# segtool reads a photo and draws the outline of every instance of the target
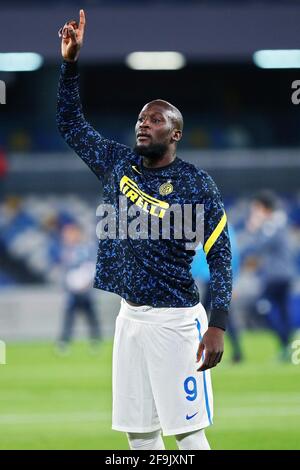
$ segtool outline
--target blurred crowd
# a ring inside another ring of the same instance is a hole
[[[239,112],[238,116],[230,116],[230,109],[222,113],[220,109],[217,120],[213,113],[206,112],[205,116],[186,113],[184,138],[181,144],[181,149],[242,149],[246,148],[291,147],[300,144],[299,134],[293,131],[295,126],[289,122],[286,126],[289,116],[261,116],[259,112],[251,114]],[[12,115],[10,120],[2,125],[0,131],[0,139],[9,152],[20,153],[29,152],[33,155],[40,152],[66,152],[68,148],[57,132],[56,128],[49,126],[49,115],[41,116],[35,119],[26,120],[26,115],[18,113]],[[137,115],[127,113],[120,117],[113,114],[105,116],[105,120],[98,114],[89,113],[89,118],[95,128],[100,129],[102,134],[115,140],[131,146],[133,137],[132,131]]]
[[[22,198],[15,196],[8,196],[0,206],[0,256],[2,261],[0,269],[0,285],[15,285],[19,283],[62,283],[64,269],[61,256],[64,245],[64,229],[71,224],[77,224],[84,228],[86,238],[94,242],[94,247],[96,251],[96,235],[94,229],[96,217],[93,209],[94,205],[75,196],[71,195],[66,197],[52,196],[45,197],[33,196]],[[7,260],[4,267],[4,260]]]

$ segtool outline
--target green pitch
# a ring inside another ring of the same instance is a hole
[[[1,432],[0,449],[127,449],[127,441],[123,433],[111,431],[111,341],[105,341],[97,353],[92,354],[87,343],[78,342],[72,346],[70,355],[62,357],[56,355],[52,344],[7,344],[7,365],[0,365],[0,426]],[[281,363],[276,360],[277,344],[271,335],[266,333],[248,334],[243,337],[246,361],[239,365],[231,365],[228,345],[223,363],[213,370],[213,378],[215,401],[215,414],[214,425],[206,432],[213,449],[300,449],[300,365],[296,366],[289,363]],[[165,441],[169,449],[175,449],[175,440],[168,437]]]

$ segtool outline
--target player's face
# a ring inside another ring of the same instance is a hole
[[[172,142],[173,127],[173,123],[168,111],[161,106],[157,105],[146,105],[142,110],[138,117],[138,119],[135,127],[136,137],[136,145],[146,147],[153,145],[160,144],[168,146]]]

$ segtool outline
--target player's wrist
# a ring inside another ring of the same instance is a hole
[[[78,58],[74,59],[71,59],[67,57],[63,57],[63,61],[67,62],[68,63],[74,63],[78,61]]]
[[[64,59],[62,65],[62,73],[65,78],[71,78],[76,77],[79,73],[78,65],[78,61],[68,61]]]
[[[228,310],[217,308],[213,308],[211,312],[209,321],[208,326],[218,328],[224,331],[226,330],[228,319]]]
[[[225,330],[222,328],[215,326],[208,326],[208,330],[217,332],[219,334],[225,334]]]

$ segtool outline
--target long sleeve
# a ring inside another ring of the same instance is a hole
[[[100,179],[113,169],[115,163],[121,159],[126,158],[131,152],[130,148],[113,141],[106,139],[87,122],[83,114],[79,91],[79,76],[77,63],[63,62],[61,68],[61,72],[59,80],[57,108],[57,124],[59,131],[66,142],[89,167],[96,175]]]
[[[231,249],[227,223],[227,219],[224,207],[219,190],[211,177],[204,172],[205,175],[202,181],[204,196],[204,243],[203,247],[209,268],[210,274],[210,281],[211,315],[209,325],[221,328],[225,330],[226,326],[228,313],[232,292],[232,278]]]

